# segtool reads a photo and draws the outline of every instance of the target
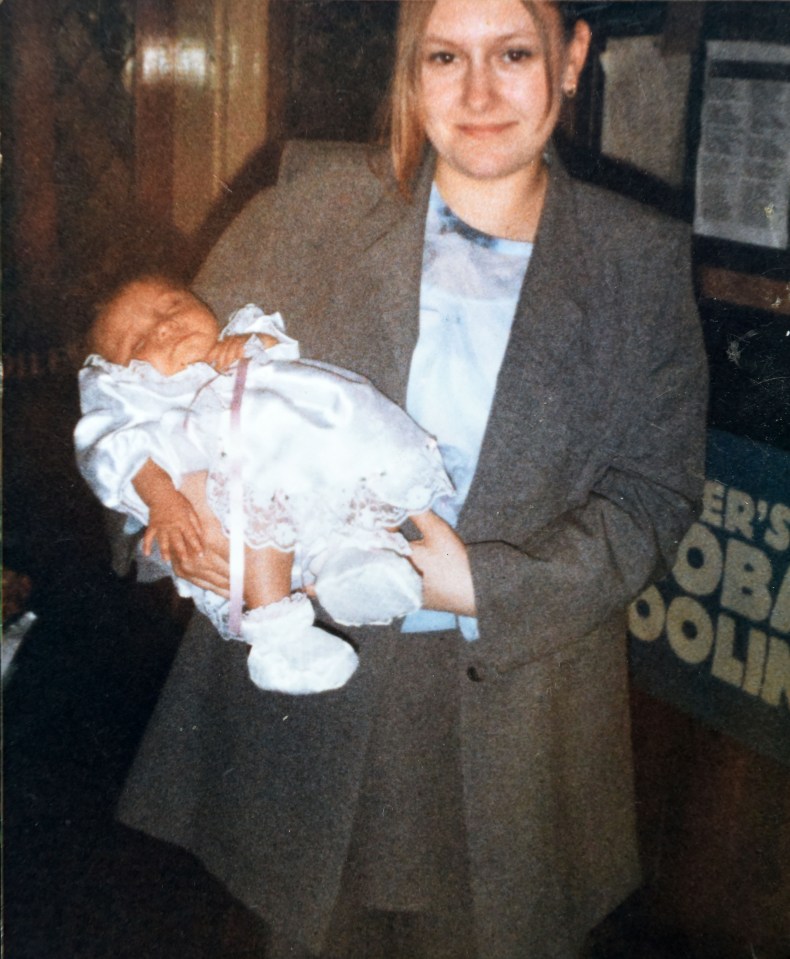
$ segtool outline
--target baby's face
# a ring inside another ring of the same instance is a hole
[[[149,278],[130,283],[111,302],[97,321],[93,338],[97,352],[111,362],[126,366],[134,359],[147,361],[165,376],[173,375],[190,364],[204,359],[218,340],[219,325],[210,310],[187,290],[173,285],[163,279]]]

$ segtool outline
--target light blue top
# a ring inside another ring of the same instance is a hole
[[[434,503],[434,511],[455,527],[475,473],[500,368],[510,334],[511,325],[533,244],[489,236],[465,224],[451,211],[433,185],[426,224],[421,287],[419,338],[412,357],[407,394],[407,411],[418,424],[437,438],[445,467],[455,487],[455,495]],[[477,619],[437,611],[420,610],[404,618],[403,632],[432,631],[459,628],[467,640],[478,639]]]

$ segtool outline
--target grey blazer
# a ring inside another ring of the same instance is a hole
[[[477,947],[480,959],[572,957],[589,929],[640,880],[635,843],[623,610],[649,579],[662,575],[693,516],[702,487],[706,368],[692,291],[687,229],[621,198],[570,179],[555,158],[546,203],[501,370],[479,467],[458,527],[471,559],[482,638],[471,644],[458,639],[456,665],[443,681],[458,701],[462,798]],[[357,631],[363,665],[344,691],[297,699],[259,692],[245,679],[242,644],[224,644],[198,620],[186,636],[126,787],[120,814],[127,823],[190,849],[244,901],[285,934],[320,948],[346,861],[365,767],[369,731],[385,690],[417,683],[420,667],[393,628]],[[287,148],[277,186],[253,200],[226,232],[202,269],[195,288],[222,316],[248,301],[282,313],[305,354],[360,371],[401,405],[418,330],[423,227],[433,168],[427,159],[411,205],[402,201],[369,171],[364,150],[353,146],[302,143]]]

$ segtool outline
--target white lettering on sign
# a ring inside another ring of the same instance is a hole
[[[773,571],[771,563],[763,552],[736,539],[730,539],[727,544],[727,550],[721,594],[721,605],[755,622],[761,622],[767,619],[772,609],[772,598],[769,589]]]
[[[662,634],[666,618],[666,608],[662,597],[656,586],[651,586],[633,603],[629,610],[629,628],[635,637],[646,642],[656,641]]]
[[[686,596],[679,596],[672,600],[667,611],[666,624],[667,638],[671,647],[680,659],[690,664],[700,664],[708,658],[713,647],[714,636],[712,623],[709,614],[698,601]]]
[[[712,675],[738,688],[742,688],[745,671],[745,663],[735,655],[735,623],[732,618],[722,613],[718,619],[715,650],[711,667]]]
[[[783,696],[786,704],[790,701],[790,645],[771,635],[765,669],[765,678],[761,694],[763,699],[772,706],[778,706]]]
[[[778,593],[774,605],[770,623],[771,627],[779,632],[786,633],[790,633],[790,566],[789,566]]]
[[[678,660],[693,667],[706,666],[714,678],[774,707],[790,707],[790,576],[786,553],[790,547],[790,507],[783,503],[772,503],[716,481],[706,482],[700,521],[692,525],[681,543],[672,574],[682,593],[666,599],[655,585],[645,590],[629,609],[629,630],[636,639],[651,644],[663,638]]]
[[[745,657],[741,658],[736,649],[739,623],[726,613],[719,613],[715,626],[709,613],[698,601],[686,596],[675,597],[667,607],[658,589],[650,588],[629,609],[629,630],[634,637],[645,642],[654,642],[666,631],[667,643],[680,660],[690,665],[700,665],[710,658],[712,676],[755,697],[759,696],[767,705],[778,707],[783,702],[790,709],[790,643],[752,627],[746,634]]]
[[[717,528],[722,528],[722,517],[726,488],[723,484],[713,481],[706,481],[703,494],[703,510],[700,518],[702,522]]]
[[[723,560],[722,549],[716,536],[700,523],[695,523],[682,542],[673,571],[673,575],[678,583],[686,592],[696,596],[706,596],[712,594],[718,587],[723,573]]]
[[[755,513],[755,505],[753,499],[744,492],[731,488],[727,492],[724,522],[724,527],[727,531],[739,533],[749,540],[753,540],[754,534],[752,523]]]
[[[764,539],[766,544],[776,551],[785,551],[790,544],[790,507],[781,503],[773,505],[770,514],[770,528],[766,531]]]

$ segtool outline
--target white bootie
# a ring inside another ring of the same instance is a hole
[[[342,687],[354,673],[358,664],[358,658],[353,648],[343,640],[313,625],[314,613],[311,602],[305,594],[296,593],[276,603],[251,610],[244,615],[242,622],[242,639],[252,646],[248,658],[248,668],[251,679],[261,689],[292,694],[308,694],[322,692]]]
[[[353,546],[337,550],[325,560],[315,582],[316,595],[320,603],[337,623],[350,626],[369,624],[385,625],[420,608],[422,604],[422,578],[406,558],[391,550],[364,550]]]

